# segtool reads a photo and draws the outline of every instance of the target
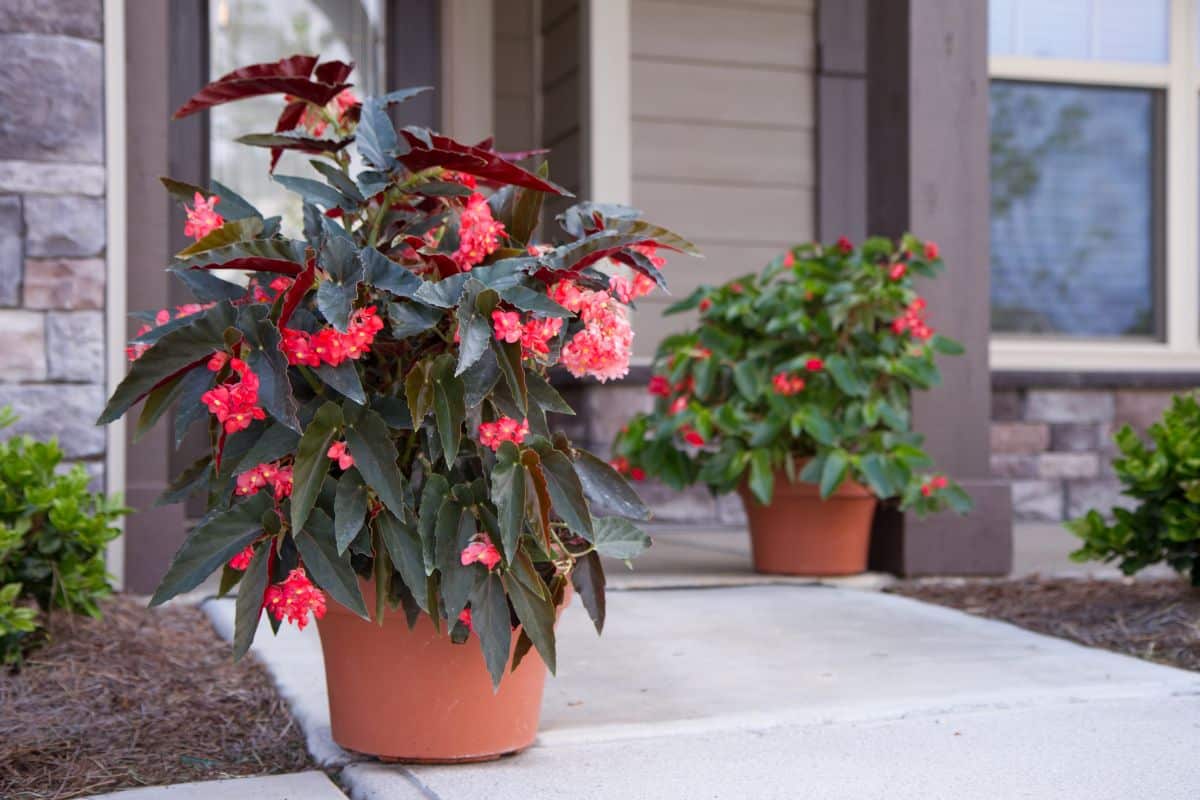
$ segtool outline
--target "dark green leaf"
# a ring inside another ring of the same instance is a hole
[[[222,267],[226,269],[245,269],[274,272],[293,276],[301,273],[304,259],[304,243],[285,239],[255,239],[209,250],[181,260],[172,266],[176,270]]]
[[[326,184],[316,180],[296,176],[274,175],[274,180],[289,190],[298,194],[307,202],[326,209],[341,208],[353,210],[357,205],[352,199],[345,197],[342,193]]]
[[[506,559],[510,563],[516,554],[525,516],[526,488],[526,479],[525,470],[519,460],[518,448],[511,442],[504,442],[496,452],[496,464],[491,473],[492,498],[497,508],[498,525],[500,530],[502,550]]]
[[[491,392],[496,385],[500,377],[500,368],[493,350],[487,349],[478,360],[461,375],[464,387],[464,403],[467,408],[475,408]]]
[[[509,659],[512,639],[509,607],[503,585],[497,575],[489,574],[478,583],[470,596],[473,626],[480,640],[484,656],[494,687],[498,687]]]
[[[339,394],[359,405],[363,405],[367,402],[354,360],[345,360],[336,367],[323,363],[313,370],[319,378]]]
[[[281,336],[278,330],[268,318],[269,309],[263,305],[256,304],[242,307],[238,319],[238,327],[243,333],[245,346],[243,357],[250,369],[259,379],[258,400],[263,409],[281,423],[298,432],[300,427],[297,417],[297,403],[293,395],[287,372],[288,366],[287,360],[280,347]]]
[[[598,553],[593,551],[576,561],[575,568],[571,574],[572,582],[594,624],[598,634],[602,633],[606,614],[606,603],[605,590],[606,580]]]
[[[564,454],[549,446],[538,447],[542,468],[555,512],[559,515],[571,530],[589,540],[593,540],[593,529],[591,516],[584,498],[582,484],[571,461]]]
[[[519,285],[500,289],[499,294],[502,299],[519,309],[531,312],[536,316],[545,317],[566,318],[571,317],[572,313],[542,293],[534,291],[524,286]]]
[[[227,510],[215,509],[206,514],[191,532],[175,555],[162,581],[150,601],[151,606],[159,605],[181,593],[189,591],[202,583],[209,575],[252,542],[261,532],[261,519],[264,512],[272,506],[272,498],[266,493],[259,493]]]
[[[345,432],[350,452],[367,485],[373,489],[386,507],[399,517],[405,515],[404,500],[405,479],[397,463],[398,454],[386,422],[374,411],[367,409],[345,409],[347,424]]]
[[[554,605],[548,597],[541,596],[512,575],[502,581],[517,617],[523,628],[552,674],[556,672],[556,661],[554,627],[556,616]]]
[[[385,510],[376,517],[375,524],[391,559],[405,584],[422,610],[430,611],[427,605],[427,575],[424,565],[421,543],[416,532],[411,526],[403,523],[389,512]]]
[[[413,301],[412,303],[389,303],[388,308],[388,317],[391,323],[392,335],[398,339],[404,339],[426,331],[436,326],[445,313],[442,309],[428,306]]]
[[[264,596],[269,580],[268,568],[271,543],[267,543],[257,548],[241,580],[235,605],[235,617],[233,647],[233,657],[235,661],[240,659],[248,650],[253,641],[261,615]]]
[[[769,503],[772,496],[775,477],[771,466],[770,451],[762,449],[756,449],[751,452],[749,486],[757,499],[765,505]]]
[[[576,450],[574,467],[583,487],[585,494],[597,511],[624,517],[646,520],[650,518],[650,511],[627,481],[609,464],[586,450]]]
[[[424,282],[421,278],[405,267],[393,261],[373,247],[362,248],[360,255],[364,270],[363,280],[374,287],[385,290],[398,297],[412,298]]]
[[[325,477],[329,470],[329,460],[326,454],[344,420],[341,409],[334,402],[326,402],[318,411],[305,430],[298,444],[293,473],[293,492],[291,498],[291,524],[293,531],[303,530],[315,503]]]
[[[146,399],[134,430],[134,442],[138,441],[170,407],[178,398],[182,392],[183,379],[189,377],[196,372],[209,372],[206,370],[194,369],[181,376],[172,379],[160,385],[150,392]]]
[[[602,517],[594,519],[594,543],[596,551],[604,556],[626,560],[634,558],[646,550],[651,544],[650,537],[623,517]]]
[[[367,164],[384,173],[390,172],[396,168],[395,152],[398,144],[395,128],[385,109],[385,102],[371,97],[362,104],[357,132],[357,148]]]
[[[427,477],[421,493],[418,526],[418,532],[421,540],[426,574],[431,574],[436,566],[436,529],[438,514],[443,502],[450,490],[447,480],[442,475],[434,474]]]
[[[236,315],[232,305],[228,301],[224,301],[195,316],[195,322],[165,336],[131,365],[130,371],[118,386],[96,423],[106,424],[122,416],[131,406],[148,393],[158,384],[187,368],[199,365],[216,351],[225,349],[224,331],[235,324]]]
[[[524,414],[528,407],[528,391],[526,381],[526,372],[523,366],[522,348],[520,344],[503,342],[493,339],[492,343],[502,374],[504,375],[512,396],[519,410]]]
[[[319,265],[329,273],[329,279],[321,282],[317,292],[317,305],[320,312],[337,331],[346,332],[353,303],[357,295],[359,281],[363,279],[364,269],[352,240],[340,238],[327,238],[322,245],[319,258]]]
[[[822,499],[828,498],[840,485],[846,474],[849,464],[844,452],[840,450],[832,450],[827,455],[821,472],[820,493]]]
[[[466,413],[465,402],[465,388],[462,380],[454,374],[455,362],[453,357],[447,354],[438,358],[433,367],[432,376],[434,387],[434,411],[444,456],[447,466],[452,466],[456,459]]]
[[[335,600],[364,619],[370,619],[356,574],[351,566],[348,554],[339,555],[334,539],[333,523],[321,509],[314,509],[311,515],[308,528],[297,532],[294,528],[292,535],[305,567],[317,584]]]
[[[341,555],[361,531],[367,511],[367,490],[358,469],[352,468],[342,474],[338,481],[334,505],[334,530],[337,555]]]
[[[540,374],[526,369],[525,378],[529,395],[537,405],[546,411],[563,414],[574,415],[574,411],[571,407],[553,387]]]

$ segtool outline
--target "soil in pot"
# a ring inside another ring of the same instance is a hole
[[[515,671],[506,672],[498,690],[494,691],[476,635],[463,644],[453,644],[444,626],[439,634],[428,616],[423,613],[410,631],[402,611],[389,614],[381,625],[360,618],[331,600],[325,617],[318,624],[324,654],[333,738],[341,747],[391,760],[426,763],[457,763],[489,760],[527,748],[536,736],[547,669],[535,649],[528,651]],[[372,598],[373,589],[363,593]]]
[[[872,521],[877,500],[867,487],[848,479],[829,498],[822,500],[817,485],[803,482],[791,483],[782,471],[776,476],[773,501],[764,507],[744,483],[739,490],[748,518],[755,571],[762,573],[801,576],[842,576],[862,573],[866,570]]]

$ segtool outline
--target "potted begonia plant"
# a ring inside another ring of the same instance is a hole
[[[806,243],[778,256],[760,274],[744,276],[719,287],[702,287],[668,310],[668,314],[698,309],[699,321],[692,329],[664,338],[656,353],[648,389],[655,398],[654,410],[632,418],[615,440],[613,464],[623,472],[653,475],[676,489],[701,482],[717,493],[740,492],[749,520],[755,568],[760,572],[811,575],[852,574],[866,570],[871,522],[878,501],[892,499],[903,508],[927,513],[948,507],[965,513],[971,501],[959,486],[933,467],[910,423],[910,395],[939,383],[936,355],[961,353],[961,345],[933,331],[912,281],[914,275],[932,279],[943,267],[936,244],[907,235],[898,243],[875,237],[856,247],[844,238],[830,247]]]
[[[165,501],[204,491],[209,511],[185,540],[151,602],[158,605],[221,570],[221,593],[237,588],[234,655],[246,653],[264,610],[272,627],[317,619],[326,665],[334,740],[349,748],[392,758],[434,761],[483,759],[526,747],[536,732],[546,668],[555,670],[555,623],[573,585],[599,632],[606,616],[600,555],[634,558],[650,540],[628,520],[648,516],[645,506],[609,463],[574,446],[550,424],[551,415],[574,413],[545,377],[557,363],[579,377],[617,378],[628,370],[632,335],[626,304],[661,283],[659,247],[692,252],[691,244],[626,208],[579,204],[560,214],[561,244],[535,243],[544,196],[567,194],[540,169],[529,172],[485,142],[470,146],[420,127],[394,128],[387,109],[421,90],[406,90],[358,100],[346,82],[353,66],[300,55],[237,70],[205,86],[177,111],[177,118],[244,97],[286,94],[276,131],[241,137],[243,143],[270,149],[270,169],[285,150],[311,154],[315,177],[276,175],[274,180],[303,199],[303,231],[288,232],[224,184],[205,188],[163,179],[168,191],[185,204],[191,244],[167,268],[195,294],[196,303],[149,316],[128,350],[133,363],[98,420],[111,423],[144,399],[137,429],[149,428],[173,406],[176,440],[196,423],[205,427],[212,448],[171,485]],[[246,284],[226,279],[232,270],[249,276]]]

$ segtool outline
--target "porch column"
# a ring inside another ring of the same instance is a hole
[[[168,303],[169,289],[165,268],[172,252],[172,204],[157,179],[169,173],[171,96],[172,55],[167,43],[173,39],[170,23],[172,3],[145,3],[126,10],[126,131],[127,179],[126,230],[127,251],[126,306],[131,310],[163,308]],[[170,480],[171,426],[160,424],[127,447],[125,502],[136,511],[125,522],[125,590],[137,593],[152,592],[186,533],[183,505],[155,507],[154,502]],[[126,430],[131,443],[137,415],[132,411]]]
[[[867,0],[867,232],[894,237],[908,231],[939,243],[948,269],[940,278],[919,287],[928,300],[934,327],[965,344],[967,355],[942,360],[943,386],[913,397],[913,419],[938,467],[960,482],[975,501],[975,510],[965,518],[949,513],[923,518],[886,512],[877,518],[872,555],[873,567],[907,575],[938,574],[1005,574],[1011,567],[1011,500],[1008,482],[990,478],[989,251],[988,38],[986,0]]]

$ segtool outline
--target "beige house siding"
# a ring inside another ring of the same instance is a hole
[[[632,0],[632,77],[633,203],[650,217],[698,243],[706,257],[703,261],[673,256],[666,267],[673,297],[681,297],[700,284],[718,282],[757,269],[787,244],[813,237],[815,230],[815,0]],[[641,303],[637,323],[636,354],[648,358],[660,338],[684,320],[660,316],[669,299],[653,298]]]

